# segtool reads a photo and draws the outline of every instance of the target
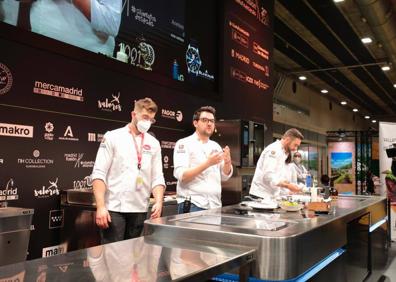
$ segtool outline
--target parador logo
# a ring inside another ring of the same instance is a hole
[[[13,79],[12,74],[8,67],[5,65],[1,63],[0,64],[0,95],[3,95],[7,93],[11,88],[13,83]]]

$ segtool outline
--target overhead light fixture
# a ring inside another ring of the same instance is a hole
[[[336,3],[343,2],[345,0],[332,0]]]
[[[321,93],[325,94],[329,92],[327,91],[329,90],[323,89],[322,88]]]
[[[384,71],[389,71],[390,70],[390,66],[386,65],[384,66],[383,66],[380,68]]]
[[[367,119],[370,119],[370,116],[367,115],[363,118]]]
[[[360,40],[365,44],[367,44],[372,43],[372,39],[369,37],[365,37]]]
[[[377,121],[376,120],[372,120],[372,123],[376,123]]]
[[[354,107],[353,112],[358,112],[358,110],[359,109],[355,108]]]
[[[347,102],[345,101],[341,101],[341,105],[347,105]]]
[[[299,76],[299,80],[302,80],[303,81],[307,79],[307,77],[305,76]]]
[[[396,88],[396,83],[392,85],[394,86],[392,87]]]

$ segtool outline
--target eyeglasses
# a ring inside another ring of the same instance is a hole
[[[148,121],[152,122],[150,123],[152,124],[156,123],[156,120],[153,118],[150,119],[150,117],[146,115],[142,115],[141,117],[145,120]]]
[[[204,123],[209,123],[210,122],[214,124],[215,123],[215,119],[201,118],[199,118],[200,121]]]

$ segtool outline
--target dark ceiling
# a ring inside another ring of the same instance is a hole
[[[373,119],[384,121],[396,121],[396,113],[396,66],[391,64],[392,60],[389,47],[387,38],[384,39],[372,22],[367,20],[367,15],[359,4],[363,2],[374,2],[366,0],[347,0],[337,3],[332,0],[275,0],[275,6],[274,39],[275,43],[274,62],[277,71],[297,80],[302,75],[308,78],[303,82],[309,87],[317,91],[324,89],[330,91],[325,96],[330,100],[337,103],[346,100],[348,109],[357,108],[362,116],[368,115]],[[388,0],[383,0],[383,7],[388,7],[387,15],[391,15],[391,21],[395,13],[392,1]],[[370,36],[373,42],[369,44],[363,44],[360,38]],[[380,68],[385,65],[391,65],[390,71],[385,72]]]

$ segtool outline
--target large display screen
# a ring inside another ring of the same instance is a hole
[[[166,0],[162,1],[148,0],[46,0],[26,1],[4,0],[0,2],[0,21],[4,22],[95,53],[103,54],[110,58],[129,65],[132,69],[144,73],[145,78],[158,81],[158,74],[167,85],[173,84],[183,88],[201,91],[205,96],[209,93],[217,92],[218,66],[218,14],[217,1],[205,0]]]

